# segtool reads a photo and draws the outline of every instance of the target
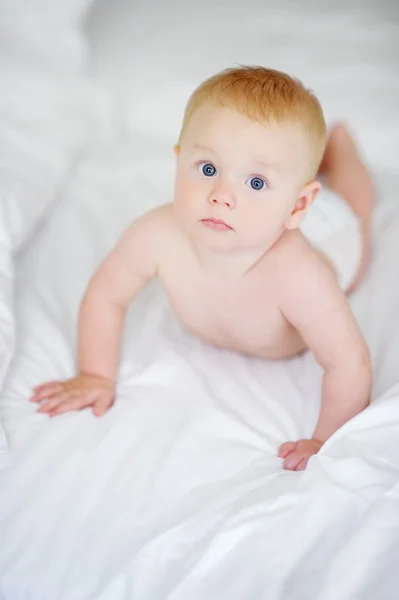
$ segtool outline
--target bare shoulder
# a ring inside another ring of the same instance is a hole
[[[290,299],[304,296],[308,298],[312,295],[323,295],[335,290],[339,296],[345,297],[338,285],[336,274],[333,267],[325,257],[309,243],[299,231],[293,231],[288,234],[275,249],[274,264],[278,281],[278,287],[283,299]]]
[[[173,213],[172,205],[169,203],[157,207],[145,213],[132,222],[126,232],[135,235],[141,234],[150,235],[150,241],[152,238],[151,234],[156,234],[157,236],[170,233],[173,228],[176,227],[175,219]]]
[[[136,219],[128,226],[105,261],[106,266],[115,270],[119,266],[131,273],[137,273],[147,280],[156,275],[162,255],[163,248],[167,247],[167,241],[171,236],[174,225],[174,220],[171,205],[165,204],[147,212]]]
[[[363,360],[368,353],[367,346],[345,294],[339,287],[335,273],[328,261],[303,238],[299,235],[291,238],[290,243],[279,248],[280,254],[275,260],[280,260],[280,274],[278,282],[278,300],[281,313],[298,331],[308,348],[312,350],[320,364],[325,367],[338,364],[342,360]]]
[[[300,232],[294,231],[284,242],[279,249],[276,258],[278,278],[276,287],[278,296],[278,301],[282,314],[297,328],[313,326],[318,320],[328,321],[332,324],[339,315],[346,314],[348,319],[351,312],[346,296],[339,286],[334,268],[322,254],[312,246]]]
[[[164,204],[149,211],[134,220],[127,228],[122,237],[122,242],[125,246],[135,250],[140,249],[148,253],[153,256],[163,249],[176,232],[177,226],[173,211],[171,204]]]

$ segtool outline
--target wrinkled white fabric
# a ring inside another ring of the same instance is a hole
[[[396,129],[399,101],[395,75],[399,35],[393,3],[354,0],[350,7],[342,2],[231,2],[216,5],[207,0],[188,8],[178,1],[142,3],[101,2],[92,16],[90,35],[95,47],[95,76],[114,98],[114,137],[97,145],[69,178],[57,208],[17,263],[17,345],[0,400],[0,410],[10,450],[0,458],[0,598],[6,600],[293,600],[396,600],[399,583],[397,560],[399,549],[399,389],[398,366],[399,339],[397,266],[399,253],[398,156]],[[270,363],[212,349],[183,331],[157,284],[151,285],[134,303],[126,330],[116,405],[104,418],[95,418],[88,410],[51,420],[35,413],[28,399],[33,384],[74,373],[77,303],[93,270],[132,218],[172,196],[174,162],[171,149],[178,132],[180,110],[192,85],[211,72],[235,62],[262,62],[298,74],[320,93],[329,118],[348,117],[376,169],[378,204],[375,217],[373,262],[363,287],[350,302],[371,347],[375,376],[372,405],[335,434],[301,474],[284,472],[275,452],[282,441],[311,433],[319,410],[321,371],[309,354],[292,361]]]
[[[14,248],[19,249],[53,202],[57,199],[63,183],[78,153],[84,148],[95,122],[90,116],[102,109],[97,106],[103,101],[100,93],[87,77],[88,55],[87,40],[82,30],[84,18],[93,0],[73,0],[66,3],[61,0],[3,0],[0,15],[0,75],[2,86],[0,101],[0,188],[4,202],[8,203],[9,225]]]
[[[53,1],[43,0],[3,0],[0,9],[0,231],[1,256],[0,269],[0,390],[14,347],[13,298],[13,258],[24,246],[60,197],[62,188],[70,173],[76,160],[92,140],[94,130],[99,129],[98,123],[103,122],[106,129],[107,96],[88,77],[88,45],[83,30],[84,19],[92,0]],[[6,448],[4,433],[0,422],[0,452]]]

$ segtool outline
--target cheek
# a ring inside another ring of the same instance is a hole
[[[175,182],[175,191],[174,195],[175,201],[179,206],[183,205],[187,207],[198,205],[198,203],[204,194],[204,185],[194,178],[187,176],[183,176],[178,173]]]
[[[245,215],[246,225],[246,230],[255,237],[261,237],[265,235],[275,235],[281,231],[288,217],[287,210],[283,203],[275,199],[269,198],[265,198],[252,204],[251,210],[247,211]]]
[[[191,214],[192,214],[195,203],[195,187],[189,179],[177,176],[175,183],[175,190],[173,204],[175,213],[179,220],[183,222],[189,220]]]
[[[175,196],[176,198],[179,202],[190,197],[191,195],[191,188],[190,181],[186,178],[181,177],[177,177],[175,187]]]

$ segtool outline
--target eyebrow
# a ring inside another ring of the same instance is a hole
[[[248,162],[253,165],[256,165],[268,171],[273,170],[271,171],[276,171],[276,166],[270,165],[264,162],[264,161],[257,157],[252,157],[252,159]],[[194,150],[198,150],[208,152],[215,154],[214,150],[213,150],[207,146],[202,144],[195,144],[193,147]]]
[[[277,170],[277,166],[268,164],[261,160],[256,158],[250,162],[252,163],[250,164],[256,165],[268,171],[275,171]]]
[[[200,150],[203,151],[210,152],[214,153],[214,151],[210,148],[204,145],[200,144],[196,144],[192,147],[196,150]]]

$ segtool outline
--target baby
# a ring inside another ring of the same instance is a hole
[[[287,359],[310,349],[324,371],[320,415],[312,438],[287,441],[278,449],[287,470],[304,470],[308,460],[338,428],[368,406],[372,379],[369,351],[344,294],[358,284],[366,264],[373,199],[371,180],[346,129],[340,125],[332,129],[327,145],[325,121],[318,99],[298,81],[283,73],[260,67],[242,67],[227,70],[208,79],[195,90],[187,105],[179,140],[174,149],[177,165],[174,201],[154,209],[132,223],[90,282],[82,302],[79,319],[79,375],[66,381],[50,382],[35,388],[32,401],[42,403],[38,411],[53,416],[90,406],[95,415],[102,415],[113,403],[119,351],[126,312],[131,302],[151,279],[158,277],[178,317],[189,331],[211,345],[266,359]],[[322,172],[330,189],[342,196],[360,223],[362,254],[353,277],[344,290],[339,287],[335,265],[308,241],[299,227],[322,186],[315,177]]]

